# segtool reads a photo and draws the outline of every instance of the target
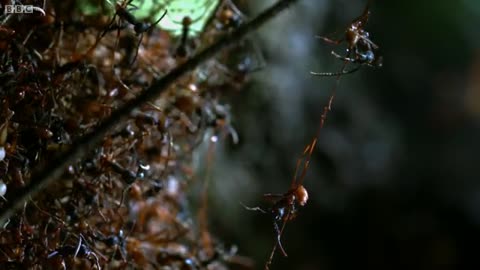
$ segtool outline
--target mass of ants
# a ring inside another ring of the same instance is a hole
[[[208,226],[199,226],[200,221],[191,214],[200,211],[199,207],[187,202],[186,195],[195,176],[191,155],[201,144],[211,142],[209,135],[219,139],[230,135],[236,143],[238,138],[230,122],[231,116],[223,97],[230,91],[236,91],[245,81],[236,79],[238,74],[244,78],[245,72],[232,68],[230,56],[240,50],[234,46],[225,53],[212,59],[175,82],[161,97],[135,109],[126,120],[118,123],[87,156],[72,163],[59,179],[39,194],[28,199],[21,209],[0,226],[0,269],[160,269],[224,269],[228,267],[251,267],[251,262],[213,238],[208,244],[199,240],[199,235],[208,233]],[[181,64],[184,59],[175,54],[179,46],[188,46],[188,57],[239,25],[230,23],[242,16],[231,1],[222,1],[211,15],[210,22],[201,34],[178,37],[157,27],[168,10],[168,5],[159,7],[160,13],[150,19],[138,19],[134,14],[143,1],[18,1],[12,0],[12,4],[32,4],[38,8],[33,14],[0,14],[0,210],[13,199],[19,190],[36,181],[32,176],[33,171],[48,163],[52,157],[70,148],[75,140],[92,131],[115,110],[138,95],[154,80]],[[83,14],[82,2],[101,7],[98,15]],[[190,14],[184,14],[186,23]]]

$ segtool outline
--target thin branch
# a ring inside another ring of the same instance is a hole
[[[8,194],[8,201],[0,211],[0,224],[4,224],[13,214],[15,210],[20,208],[27,198],[32,197],[53,181],[60,178],[65,169],[69,164],[73,163],[82,158],[99,143],[106,134],[119,123],[125,120],[134,109],[149,101],[153,100],[163,93],[172,84],[182,76],[218,53],[223,49],[233,44],[238,42],[247,35],[275,17],[282,11],[299,0],[281,0],[266,10],[249,22],[241,26],[235,31],[227,34],[215,43],[173,70],[162,78],[153,82],[151,86],[136,98],[126,103],[120,108],[112,113],[110,117],[102,122],[95,131],[91,132],[76,140],[68,150],[60,154],[54,158],[40,170],[35,172],[32,176],[28,185],[18,191]]]

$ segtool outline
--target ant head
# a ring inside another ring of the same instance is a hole
[[[192,20],[189,16],[185,16],[182,20],[182,26],[184,27],[188,27],[192,24]]]
[[[304,185],[299,185],[295,191],[295,195],[298,201],[298,203],[300,206],[304,206],[307,203],[308,199],[308,194],[307,190],[302,186]]]

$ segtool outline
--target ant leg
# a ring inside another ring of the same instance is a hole
[[[347,57],[340,56],[340,55],[333,51],[330,53],[337,58],[348,62],[356,62],[356,60],[347,56]]]
[[[117,13],[115,13],[112,19],[106,28],[102,33],[100,37],[101,38],[103,38],[106,34],[108,32],[113,29],[114,29],[113,26],[114,23],[117,15]],[[119,28],[120,30],[120,27]]]
[[[253,211],[258,211],[264,214],[265,214],[269,213],[263,209],[259,207],[249,207],[245,205],[241,202],[240,203],[246,210]]]
[[[98,256],[93,252],[89,252],[89,255],[93,256],[95,263],[96,266],[98,270],[102,270],[101,269],[99,262]]]
[[[159,19],[153,23],[152,24],[146,23],[128,21],[134,25],[134,29],[137,34],[137,35],[150,31],[154,27],[166,16],[167,12],[167,10],[165,10],[165,11]]]
[[[284,257],[286,257],[288,256],[282,245],[281,240],[281,231],[276,221],[274,219],[273,223],[276,235],[277,235],[277,243],[281,252]]]
[[[83,236],[80,233],[79,240],[79,241],[76,249],[74,254],[74,258],[76,258],[79,252],[82,245]]]
[[[235,129],[231,126],[229,125],[227,128],[227,132],[231,137],[233,144],[238,144],[239,140],[239,138],[238,134]]]
[[[130,8],[126,9],[128,12],[134,11],[139,9],[139,7],[133,4],[132,5],[133,0],[130,0],[130,2],[129,0],[125,6],[126,7],[130,6]]]
[[[140,36],[137,46],[136,51],[135,49],[135,54],[132,60],[129,64],[129,65],[133,65],[134,61],[135,62],[138,55],[138,52],[140,48],[143,37],[143,33],[142,33],[138,36]]]
[[[115,64],[115,52],[117,51],[117,47],[119,42],[120,37],[120,33],[121,29],[119,27],[117,31],[117,36],[115,40],[114,47],[114,49],[112,51],[112,61],[111,66],[112,64],[112,69],[114,72]]]
[[[371,41],[368,37],[368,34],[367,36],[361,37],[361,41],[362,39],[367,45],[369,50],[374,49],[378,49],[379,47],[378,45]]]
[[[312,72],[311,70],[310,74],[316,76],[337,76],[349,74],[353,73],[359,70],[361,66],[357,66],[356,68],[350,70],[346,70],[339,72]]]
[[[58,250],[54,250],[54,251],[50,253],[47,255],[47,259],[50,259],[54,257],[59,254],[59,251]]]
[[[146,29],[142,27],[141,26],[139,30],[136,30],[137,34],[139,34],[140,37],[135,54],[133,59],[131,63],[129,64],[131,65],[134,63],[138,55],[138,51],[140,47],[143,37],[143,33],[149,31],[163,19],[167,13],[167,10],[165,10],[165,11],[161,17],[154,23],[152,24],[147,28]],[[135,25],[135,27],[136,29],[138,25]],[[143,25],[145,24],[140,24]]]
[[[32,9],[33,10],[34,10],[40,13],[44,16],[46,16],[46,14],[44,10],[45,9],[41,9],[43,8],[33,6]]]
[[[167,12],[167,10],[165,10],[165,11],[159,19],[152,24],[151,25],[147,30],[148,31],[155,26],[166,16]]]
[[[265,193],[267,194],[263,194],[263,196],[264,200],[274,203],[279,200],[281,200],[284,196],[284,194],[279,194]]]
[[[335,45],[337,45],[341,44],[344,40],[343,38],[341,39],[336,40],[321,36],[316,36],[316,38],[320,39],[326,42],[327,43]]]
[[[134,182],[130,184],[126,187],[125,188],[122,192],[122,193],[119,205],[118,206],[117,211],[120,210],[127,195],[128,190],[131,188],[134,183]]]

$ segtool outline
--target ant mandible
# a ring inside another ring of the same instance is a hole
[[[281,237],[287,222],[292,220],[297,216],[298,208],[306,205],[309,197],[306,188],[302,185],[310,162],[312,154],[317,142],[316,136],[309,145],[306,146],[301,157],[297,161],[295,172],[289,189],[286,193],[280,194],[274,194],[268,193],[263,195],[264,199],[273,203],[271,207],[265,210],[265,209],[258,207],[250,207],[244,206],[247,210],[258,211],[267,214],[271,214],[273,217],[273,224],[276,235],[276,241],[269,258],[265,265],[265,269],[268,270],[271,263],[277,247],[278,246],[283,256],[287,257],[287,254],[281,243]],[[299,175],[299,170],[303,163],[303,167],[301,172]],[[278,226],[280,222],[282,226]]]
[[[317,37],[328,43],[338,45],[345,41],[347,44],[346,55],[342,56],[333,51],[331,52],[335,57],[344,61],[346,66],[347,62],[358,64],[358,66],[351,70],[345,70],[344,68],[339,72],[334,73],[330,72],[319,73],[315,72],[311,72],[312,75],[321,76],[338,76],[352,73],[358,70],[363,64],[372,67],[382,67],[382,57],[378,53],[379,46],[371,41],[369,33],[364,28],[368,21],[370,14],[370,10],[369,8],[372,0],[369,0],[362,14],[358,18],[354,19],[345,31],[345,35],[344,38],[336,40],[321,36]]]

